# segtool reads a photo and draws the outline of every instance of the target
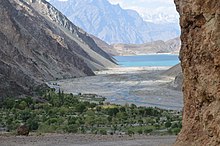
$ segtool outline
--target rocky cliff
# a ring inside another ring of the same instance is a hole
[[[220,119],[220,0],[175,0],[178,12],[181,14],[180,23],[182,31],[181,37],[182,45],[180,53],[181,64],[183,69],[184,83],[183,82],[184,102],[183,123],[183,127],[175,145],[207,146],[215,146],[220,145],[220,125],[219,127]]]
[[[44,0],[1,0],[0,3],[0,76],[0,97],[24,94],[29,94],[38,89],[45,81],[59,79],[84,76],[90,75],[94,75],[93,70],[103,69],[108,66],[114,66],[114,63],[109,55],[100,49],[88,34],[71,23],[66,17]]]

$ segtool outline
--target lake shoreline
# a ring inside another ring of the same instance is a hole
[[[148,54],[146,55],[125,56],[113,56],[114,59],[117,63],[118,64],[123,67],[143,67],[147,66],[149,67],[153,67],[158,66],[156,67],[169,66],[173,66],[179,63],[179,60],[178,55],[172,54]]]
[[[153,55],[179,55],[179,52],[175,53],[150,53],[142,54],[138,54],[124,55],[119,55],[122,56],[140,56]],[[113,57],[115,57],[114,55]]]

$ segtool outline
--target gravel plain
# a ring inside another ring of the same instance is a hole
[[[96,76],[83,77],[79,78],[63,80],[50,82],[50,84],[58,84],[60,89],[67,93],[71,93],[76,94],[80,93],[87,94],[91,94],[89,93],[100,95],[105,97],[108,99],[105,101],[109,102],[123,105],[127,103],[129,104],[133,103],[139,106],[151,106],[166,109],[182,110],[183,104],[183,96],[181,91],[174,90],[169,87],[170,83],[174,80],[174,77],[167,76],[163,76],[160,74],[170,67],[119,67],[117,68],[112,68],[108,70],[100,71],[96,72]]]
[[[151,136],[135,135],[131,137],[129,136],[122,136],[114,135],[112,136],[108,135],[104,136],[98,135],[85,135],[65,134],[44,134],[46,135],[38,136],[30,136],[26,137],[22,136],[0,136],[0,146],[170,146],[175,142],[176,136]]]

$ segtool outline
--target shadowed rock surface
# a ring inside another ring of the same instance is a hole
[[[205,146],[215,146],[220,145],[220,125],[219,127],[220,119],[220,71],[220,0],[175,0],[176,5],[181,17],[180,22],[182,32],[181,36],[182,46],[180,53],[181,65],[183,69],[183,73],[184,79],[183,83],[184,101],[183,124],[182,130],[178,137],[176,144],[177,146],[182,145]]]
[[[85,32],[74,25],[63,15],[48,3],[43,0],[1,0],[0,3],[0,76],[0,87],[1,97],[28,94],[32,93],[32,91],[37,90],[45,81],[59,79],[84,76],[90,75],[94,75],[93,71],[96,70],[103,69],[108,66],[113,66],[115,65],[110,56],[98,47],[91,37]]]

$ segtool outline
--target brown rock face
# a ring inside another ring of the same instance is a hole
[[[180,53],[181,64],[183,69],[184,83],[183,82],[184,101],[183,128],[177,139],[176,145],[182,145],[205,146],[212,145],[210,146],[220,145],[220,0],[175,0],[175,2],[177,9],[181,16],[180,21],[182,32],[181,37],[182,45]]]

